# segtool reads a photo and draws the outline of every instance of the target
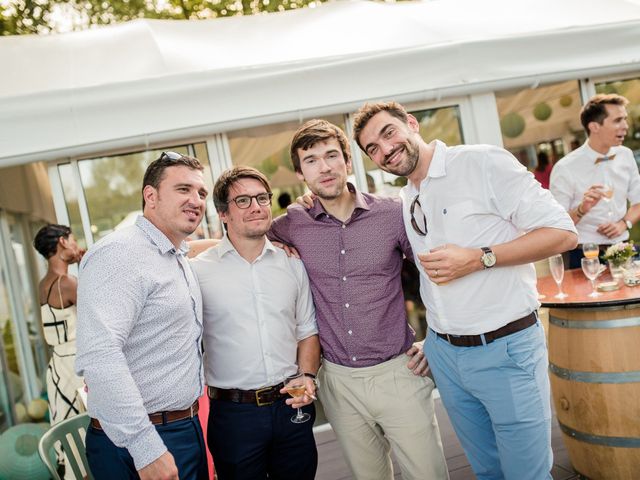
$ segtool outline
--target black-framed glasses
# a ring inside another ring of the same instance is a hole
[[[166,151],[168,152],[162,152],[160,159],[167,158],[176,161],[181,159],[185,156],[176,152],[170,151]]]
[[[414,199],[411,204],[410,209],[411,221],[411,225],[415,232],[422,236],[426,236],[428,231],[427,226],[427,221],[426,216],[423,211],[419,200],[419,193]],[[424,230],[420,228],[418,223],[415,218],[416,204],[419,208],[420,213],[422,213],[422,217],[424,225]]]
[[[234,202],[238,208],[243,209],[248,209],[251,205],[253,199],[255,199],[258,205],[262,206],[266,206],[271,205],[271,201],[273,194],[272,192],[265,192],[255,195],[251,196],[247,195],[240,195],[232,199],[227,202],[228,203]]]

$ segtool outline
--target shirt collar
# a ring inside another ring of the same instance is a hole
[[[584,152],[583,152],[586,157],[592,162],[596,162],[596,159],[615,154],[614,147],[611,147],[608,151],[606,155],[601,154],[590,147],[587,139],[583,145]]]
[[[153,244],[157,246],[162,255],[172,251],[179,252],[184,255],[188,252],[189,248],[184,240],[177,249],[164,233],[157,228],[153,223],[144,216],[140,215],[136,219],[135,225],[144,232]]]
[[[430,163],[428,172],[427,177],[437,178],[442,177],[446,175],[446,155],[447,145],[443,142],[439,140],[434,140],[434,150],[432,158]]]
[[[221,258],[226,254],[230,252],[234,252],[239,255],[236,249],[226,234],[225,234],[217,246],[217,250],[220,258]],[[258,259],[262,257],[267,251],[277,251],[277,246],[276,248],[267,237],[265,243],[262,253],[259,255]]]
[[[362,193],[351,183],[347,181],[347,187],[350,193],[354,193],[355,207],[354,211],[358,209],[365,210],[370,210],[370,207],[366,199]],[[309,213],[314,219],[318,219],[321,216],[326,214],[326,211],[321,203],[318,198],[315,198],[313,206],[309,209]]]

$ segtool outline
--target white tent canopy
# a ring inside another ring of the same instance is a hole
[[[353,109],[368,99],[393,98],[403,101],[428,99],[598,75],[640,70],[640,0],[438,0],[427,2],[379,3],[344,0],[289,12],[201,21],[144,20],[60,35],[0,37],[0,166],[95,154],[113,149],[145,147],[154,143],[205,136],[222,130],[297,118],[309,110],[329,114]]]

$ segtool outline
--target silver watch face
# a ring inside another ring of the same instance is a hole
[[[633,226],[632,222],[629,220],[625,220],[626,225],[628,230],[631,230]]]
[[[494,266],[496,262],[496,258],[495,254],[491,251],[490,252],[486,252],[482,255],[481,260],[486,269]]]

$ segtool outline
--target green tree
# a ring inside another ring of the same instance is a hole
[[[164,1],[152,0],[119,0],[115,1],[95,0],[0,0],[0,35],[47,33],[59,31],[63,27],[60,21],[61,16],[71,19],[72,29],[82,29],[94,25],[102,25],[132,20],[138,18],[183,19],[208,19],[220,17],[282,11],[320,3],[327,0],[168,0]]]

